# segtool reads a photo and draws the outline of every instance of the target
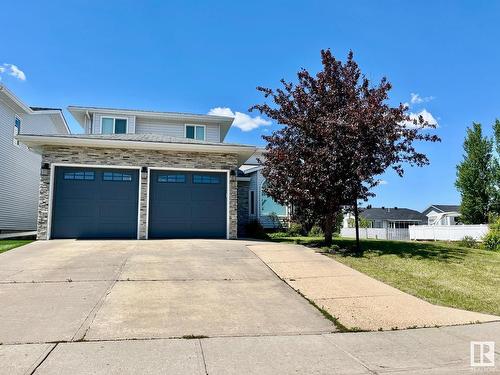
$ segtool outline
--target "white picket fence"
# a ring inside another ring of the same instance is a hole
[[[410,238],[409,229],[383,228],[359,228],[359,234],[360,238],[365,239],[372,239],[395,240],[409,240]],[[349,238],[355,238],[355,228],[341,228],[341,236]]]
[[[418,225],[409,227],[409,235],[411,240],[431,240],[454,241],[459,241],[468,236],[480,241],[488,232],[488,224],[483,224],[481,225],[464,225],[442,226],[438,226]]]
[[[485,224],[481,225],[465,225],[439,226],[417,225],[411,226],[407,229],[383,228],[359,228],[359,234],[362,239],[402,240],[431,240],[454,241],[459,241],[468,236],[480,241],[488,231],[488,225]],[[355,228],[341,228],[341,237],[355,238]]]

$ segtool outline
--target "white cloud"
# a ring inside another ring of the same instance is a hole
[[[247,114],[237,111],[233,112],[230,108],[224,107],[211,108],[208,114],[211,115],[235,117],[233,124],[240,129],[245,132],[253,130],[258,128],[262,126],[269,126],[272,122],[263,118],[259,116],[253,117]]]
[[[425,102],[429,102],[433,100],[434,98],[433,96],[423,97],[416,93],[410,93],[410,103],[413,104],[420,104]]]
[[[22,81],[26,81],[26,76],[24,72],[17,67],[16,65],[12,64],[4,63],[0,68],[0,74],[6,73]],[[1,80],[1,76],[0,76],[0,80]]]
[[[378,185],[386,185],[389,183],[385,180],[379,180],[378,183]]]
[[[438,127],[438,123],[436,119],[430,112],[425,109],[424,109],[417,113],[410,112],[409,115],[411,119],[411,121],[405,121],[405,126],[409,128],[416,128],[420,126],[414,124],[412,120],[416,120],[418,121],[419,116],[422,116],[424,120],[425,121],[429,124]]]

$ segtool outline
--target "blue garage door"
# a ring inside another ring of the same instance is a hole
[[[195,172],[152,170],[150,176],[149,219],[149,238],[226,238],[226,216],[227,212],[226,189],[227,180],[226,173],[208,172]]]
[[[137,238],[138,198],[139,175],[138,170],[93,168],[61,167],[56,167],[55,172],[53,198],[52,221],[52,238]]]

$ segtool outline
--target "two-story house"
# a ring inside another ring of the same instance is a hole
[[[35,231],[37,219],[40,174],[41,156],[31,151],[14,137],[24,133],[37,134],[48,134],[55,133],[69,134],[69,129],[61,109],[31,107],[25,104],[4,86],[0,84],[0,232],[16,232]]]
[[[201,238],[237,238],[238,199],[237,188],[238,168],[255,153],[257,147],[224,143],[226,135],[233,121],[231,117],[136,110],[69,106],[68,109],[84,130],[84,134],[59,134],[55,135],[21,134],[17,139],[39,153],[42,159],[37,228],[39,239],[62,238]]]

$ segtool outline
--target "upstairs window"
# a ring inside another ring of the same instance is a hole
[[[205,139],[205,126],[203,125],[186,125],[185,128],[185,137],[191,139],[200,140],[204,141]]]
[[[127,132],[127,119],[119,118],[106,117],[102,117],[101,120],[101,133],[104,134],[126,134]]]
[[[21,120],[16,114],[15,118],[13,130],[13,143],[15,146],[19,146],[19,142],[15,137],[20,134],[21,126]]]

